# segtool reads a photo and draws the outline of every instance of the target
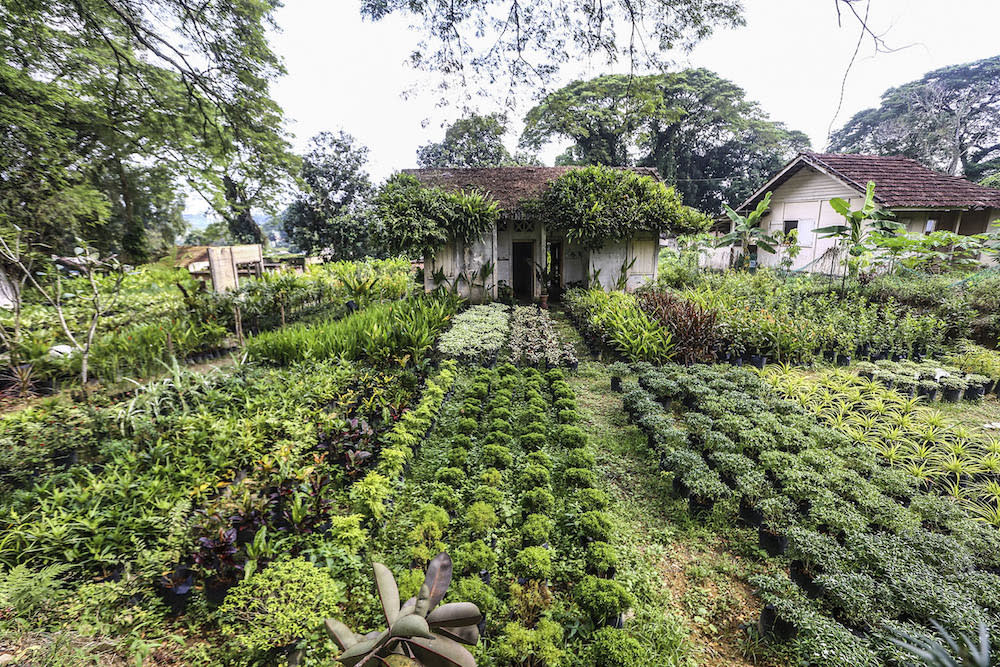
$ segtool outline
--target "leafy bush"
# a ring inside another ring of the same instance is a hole
[[[647,657],[641,644],[621,630],[609,627],[602,627],[597,630],[592,637],[593,641],[590,648],[590,664],[594,667],[639,667],[648,664]]]
[[[512,568],[515,573],[527,579],[540,580],[545,580],[550,578],[552,574],[552,563],[550,550],[540,546],[530,546],[521,550],[514,559]]]
[[[325,571],[300,558],[275,563],[246,579],[230,591],[219,611],[223,633],[232,636],[249,649],[263,651],[286,646],[319,630],[324,620],[337,615],[339,603],[344,602],[344,588]]]
[[[601,625],[626,610],[633,602],[633,597],[620,582],[604,579],[591,575],[586,575],[579,583],[574,590],[574,598],[583,610],[587,612],[596,624]]]

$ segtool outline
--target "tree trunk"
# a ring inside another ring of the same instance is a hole
[[[230,213],[225,216],[230,231],[237,242],[263,244],[264,240],[262,232],[252,217],[250,206],[246,199],[245,189],[242,185],[238,184],[227,174],[223,178],[226,198]]]

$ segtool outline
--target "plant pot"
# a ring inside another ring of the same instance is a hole
[[[483,583],[487,585],[491,584],[491,577],[492,579],[491,573],[487,570],[483,570],[479,572],[479,576]]]
[[[618,376],[611,376],[610,384],[612,391],[619,392],[619,394],[622,390],[622,378]]]
[[[754,506],[745,500],[742,500],[740,506],[738,515],[740,520],[746,525],[750,527],[759,527],[763,521],[763,514]]]
[[[689,498],[689,510],[694,514],[702,514],[709,513],[714,505],[715,500],[710,498],[703,498],[692,495]]]
[[[797,633],[797,627],[792,623],[780,617],[774,604],[767,604],[762,610],[758,624],[758,628],[761,634],[772,634],[782,641],[787,641],[795,637]]]
[[[842,367],[851,365],[852,357],[848,355],[839,354],[837,358],[837,365]]]
[[[673,481],[672,486],[674,493],[678,496],[682,498],[688,498],[690,495],[690,490],[686,484],[678,477],[675,477]]]
[[[871,380],[874,376],[874,372],[869,370],[858,371],[859,378],[860,377]]]
[[[814,580],[814,573],[807,568],[804,562],[800,560],[792,560],[789,566],[789,577],[793,583],[799,586],[808,597],[816,599],[822,595],[822,587],[816,584]]]
[[[872,362],[876,361],[885,360],[887,357],[887,352],[883,351],[879,351],[869,355]]]
[[[539,308],[546,310],[548,309],[548,294],[543,293],[540,296]]]
[[[773,532],[770,528],[763,524],[761,524],[758,529],[759,543],[760,548],[764,549],[767,554],[771,556],[776,556],[784,553],[787,548],[788,541],[787,536]]]
[[[755,354],[750,355],[750,361],[751,365],[758,369],[762,370],[766,366],[768,357],[765,355]]]
[[[964,395],[964,399],[970,401],[977,401],[982,400],[985,394],[985,388],[979,384],[975,386],[971,386],[966,389]]]
[[[942,389],[942,401],[954,403],[959,401],[962,393],[962,389]]]
[[[917,392],[919,396],[926,398],[927,402],[933,402],[937,399],[938,389],[932,389],[918,388]]]
[[[830,363],[834,362],[836,358],[836,352],[832,350],[823,350],[823,356],[824,360]]]
[[[608,616],[606,620],[606,625],[616,629],[620,629],[624,627],[624,613],[619,613],[617,614]]]
[[[897,362],[903,361],[906,357],[906,355],[902,353],[896,352],[892,354],[891,358],[893,362]]]
[[[744,364],[744,358],[741,356],[732,356],[729,361],[730,364],[736,367],[742,367]]]

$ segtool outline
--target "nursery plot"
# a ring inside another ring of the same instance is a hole
[[[924,398],[915,398],[887,388],[880,381],[867,379],[845,371],[828,371],[815,376],[771,366],[761,374],[766,383],[816,416],[819,421],[843,434],[855,444],[875,452],[886,465],[904,471],[920,482],[921,487],[956,499],[983,520],[1000,528],[1000,439],[948,417],[927,406]]]
[[[625,393],[624,407],[648,437],[648,446],[660,454],[662,469],[673,474],[675,493],[687,498],[691,512],[735,519],[758,530],[759,545],[776,561],[789,566],[788,574],[753,577],[766,606],[758,630],[779,643],[795,662],[834,665],[883,665],[904,659],[887,639],[899,629],[920,636],[931,636],[930,620],[939,620],[950,633],[968,631],[982,620],[997,633],[1000,537],[993,527],[975,519],[953,500],[920,491],[916,478],[881,465],[872,450],[823,425],[794,402],[773,397],[761,381],[748,372],[721,366],[642,368],[639,385]]]
[[[451,328],[442,335],[438,344],[438,349],[442,354],[468,362],[489,366],[495,363],[510,334],[510,308],[504,304],[495,303],[486,305],[475,305],[455,316]]]
[[[485,614],[481,642],[474,652],[484,665],[552,665],[578,661],[594,665],[595,656],[616,650],[640,660],[642,649],[627,633],[614,628],[632,602],[630,593],[614,578],[618,556],[609,543],[613,523],[604,511],[608,497],[596,487],[591,453],[585,448],[585,435],[576,425],[575,396],[558,369],[543,374],[533,367],[522,371],[507,362],[463,380],[419,453],[410,472],[394,500],[376,547],[376,556],[394,570],[403,598],[413,595],[423,578],[422,569],[433,555],[446,549],[455,561],[456,577],[449,592],[453,599],[475,602]],[[369,610],[349,626],[374,624],[378,610]]]
[[[444,355],[482,366],[493,366],[499,359],[508,358],[518,365],[545,368],[564,367],[575,368],[578,361],[572,346],[562,342],[548,311],[534,306],[520,306],[512,308],[503,304],[474,305],[455,316],[452,327],[441,336],[437,349]]]

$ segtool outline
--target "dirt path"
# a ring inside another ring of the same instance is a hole
[[[718,533],[716,526],[709,527],[692,520],[683,501],[670,498],[669,487],[645,446],[644,438],[622,411],[620,394],[611,391],[607,366],[590,358],[578,335],[562,315],[556,316],[561,335],[576,344],[581,361],[579,370],[568,379],[577,394],[578,407],[597,459],[597,469],[612,500],[611,512],[619,523],[618,545],[623,566],[622,578],[632,582],[637,599],[636,618],[631,621],[632,627],[651,627],[647,632],[667,635],[667,640],[658,643],[655,665],[703,665],[711,667],[763,664],[744,657],[755,653],[740,625],[757,621],[761,605],[745,581],[755,569],[754,560],[733,552],[734,545]]]

